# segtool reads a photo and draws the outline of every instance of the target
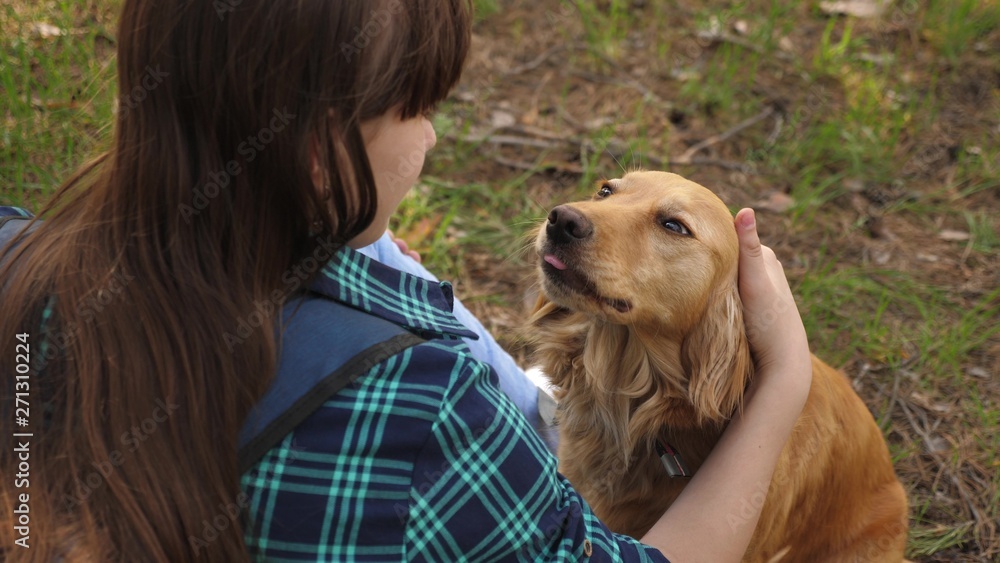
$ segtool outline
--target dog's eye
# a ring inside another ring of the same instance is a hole
[[[595,196],[599,199],[603,199],[613,194],[614,192],[613,188],[608,184],[603,184]]]
[[[690,232],[686,226],[682,223],[676,220],[672,219],[667,219],[662,222],[663,227],[678,234],[690,236]]]

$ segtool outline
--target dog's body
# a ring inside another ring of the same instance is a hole
[[[677,452],[687,475],[696,472],[723,432],[728,420],[740,406],[753,370],[737,288],[738,244],[730,210],[708,190],[671,173],[642,172],[604,183],[592,201],[554,208],[537,239],[544,296],[530,323],[539,363],[559,391],[560,469],[612,530],[640,538],[680,494],[688,478],[670,476],[660,458],[664,446]],[[895,475],[886,444],[869,411],[842,374],[814,357],[812,385],[808,401],[783,451],[769,488],[763,486],[745,499],[745,510],[727,517],[734,524],[764,505],[744,561],[844,562],[901,561],[907,536],[907,504],[904,490]]]

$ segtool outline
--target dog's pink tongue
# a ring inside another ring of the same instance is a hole
[[[555,268],[559,270],[566,270],[567,266],[560,260],[556,256],[548,254],[543,257],[544,261],[551,265]]]

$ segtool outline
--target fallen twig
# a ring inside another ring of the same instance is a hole
[[[759,45],[748,40],[734,35],[730,33],[715,31],[709,31],[699,31],[696,35],[698,39],[714,42],[727,42],[747,49],[759,53],[763,53],[764,49]]]
[[[449,133],[446,138],[469,143],[528,147],[542,149],[554,149],[562,147],[577,147],[582,151],[600,152],[607,151],[614,156],[615,152],[621,156],[633,150],[631,145],[615,137],[598,142],[585,136],[561,134],[534,127],[518,125],[490,130],[483,134],[463,137]],[[667,160],[652,154],[642,156],[651,166],[662,167],[669,164],[703,166],[714,166],[747,174],[753,174],[753,167],[747,163],[706,157],[688,156],[682,160],[673,158]],[[538,167],[519,161],[497,162],[520,169],[531,170]],[[556,167],[568,173],[583,174],[582,166],[579,170],[570,167]],[[523,135],[507,135],[493,134],[500,130],[517,132]],[[720,142],[736,132],[731,131],[718,136]]]
[[[546,62],[550,58],[555,54],[566,50],[568,46],[565,44],[558,44],[543,52],[534,59],[528,62],[518,66],[510,70],[505,74],[508,76],[513,76],[536,69]]]
[[[582,175],[585,171],[579,166],[566,163],[565,164],[548,161],[534,163],[506,158],[499,155],[494,155],[493,160],[499,164],[505,166],[519,170],[534,171],[548,170],[578,175]]]
[[[686,162],[679,162],[673,161],[672,164],[685,165],[695,165],[714,166],[730,170],[741,172],[748,175],[754,172],[753,168],[749,163],[732,161],[721,159],[702,157],[694,157]]]
[[[783,129],[784,121],[784,116],[780,113],[775,114],[775,123],[774,128],[771,133],[768,137],[765,144],[769,147],[773,147],[776,143]]]
[[[670,159],[674,164],[691,164],[695,154],[704,149],[724,141],[732,137],[741,131],[748,128],[765,119],[774,113],[774,109],[768,106],[760,113],[739,123],[730,129],[722,133],[710,137],[692,146],[680,156]]]
[[[665,100],[640,82],[627,75],[618,78],[604,75],[578,71],[570,72],[571,75],[593,82],[621,86],[626,86],[635,90],[642,95],[644,99],[657,105],[662,109],[669,110],[673,108],[673,104]]]
[[[730,43],[747,49],[760,54],[765,54],[765,49],[760,45],[748,40],[730,33],[722,32],[703,31],[697,33],[697,37],[702,40],[721,43]],[[773,49],[768,55],[787,61],[795,59],[792,55],[779,49]]]
[[[447,138],[464,142],[472,143],[476,144],[489,143],[500,145],[519,146],[524,146],[536,148],[551,149],[561,147],[560,143],[542,139],[509,135],[493,135],[489,132],[485,134],[477,136],[462,137],[454,135],[446,135]]]
[[[901,408],[905,416],[913,429],[924,441],[926,451],[932,456],[943,472],[946,473],[953,484],[968,507],[977,525],[976,528],[984,527],[988,527],[991,525],[984,521],[979,509],[964,484],[958,476],[945,461],[930,445],[933,444],[933,440],[926,430],[917,423],[912,413],[906,403],[897,397],[896,402]],[[981,544],[980,549],[986,549]]]

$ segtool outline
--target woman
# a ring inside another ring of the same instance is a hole
[[[210,2],[125,0],[118,35],[119,106],[111,149],[69,179],[40,213],[47,219],[9,251],[1,270],[0,341],[11,352],[23,334],[32,344],[30,491],[5,478],[0,485],[4,556],[10,560],[246,560],[250,554],[271,559],[472,560],[565,560],[587,555],[600,560],[737,560],[749,541],[757,516],[732,526],[726,520],[771,472],[809,389],[808,348],[795,307],[774,307],[792,299],[774,254],[761,251],[749,212],[736,218],[742,242],[741,287],[751,321],[784,309],[752,342],[759,368],[751,399],[684,493],[642,542],[611,534],[556,470],[556,461],[502,392],[490,367],[471,358],[460,337],[468,333],[449,312],[450,289],[364,260],[355,251],[379,238],[436,140],[426,116],[457,82],[469,43],[470,9],[464,0],[383,0],[378,2],[257,0]],[[276,371],[281,306],[307,289],[420,333],[427,340],[380,363],[314,411],[250,470],[240,474],[236,454],[237,434]],[[14,546],[17,501],[30,492],[30,549]],[[5,447],[0,472],[13,475],[20,461]],[[3,390],[4,415],[15,408],[15,388]]]

